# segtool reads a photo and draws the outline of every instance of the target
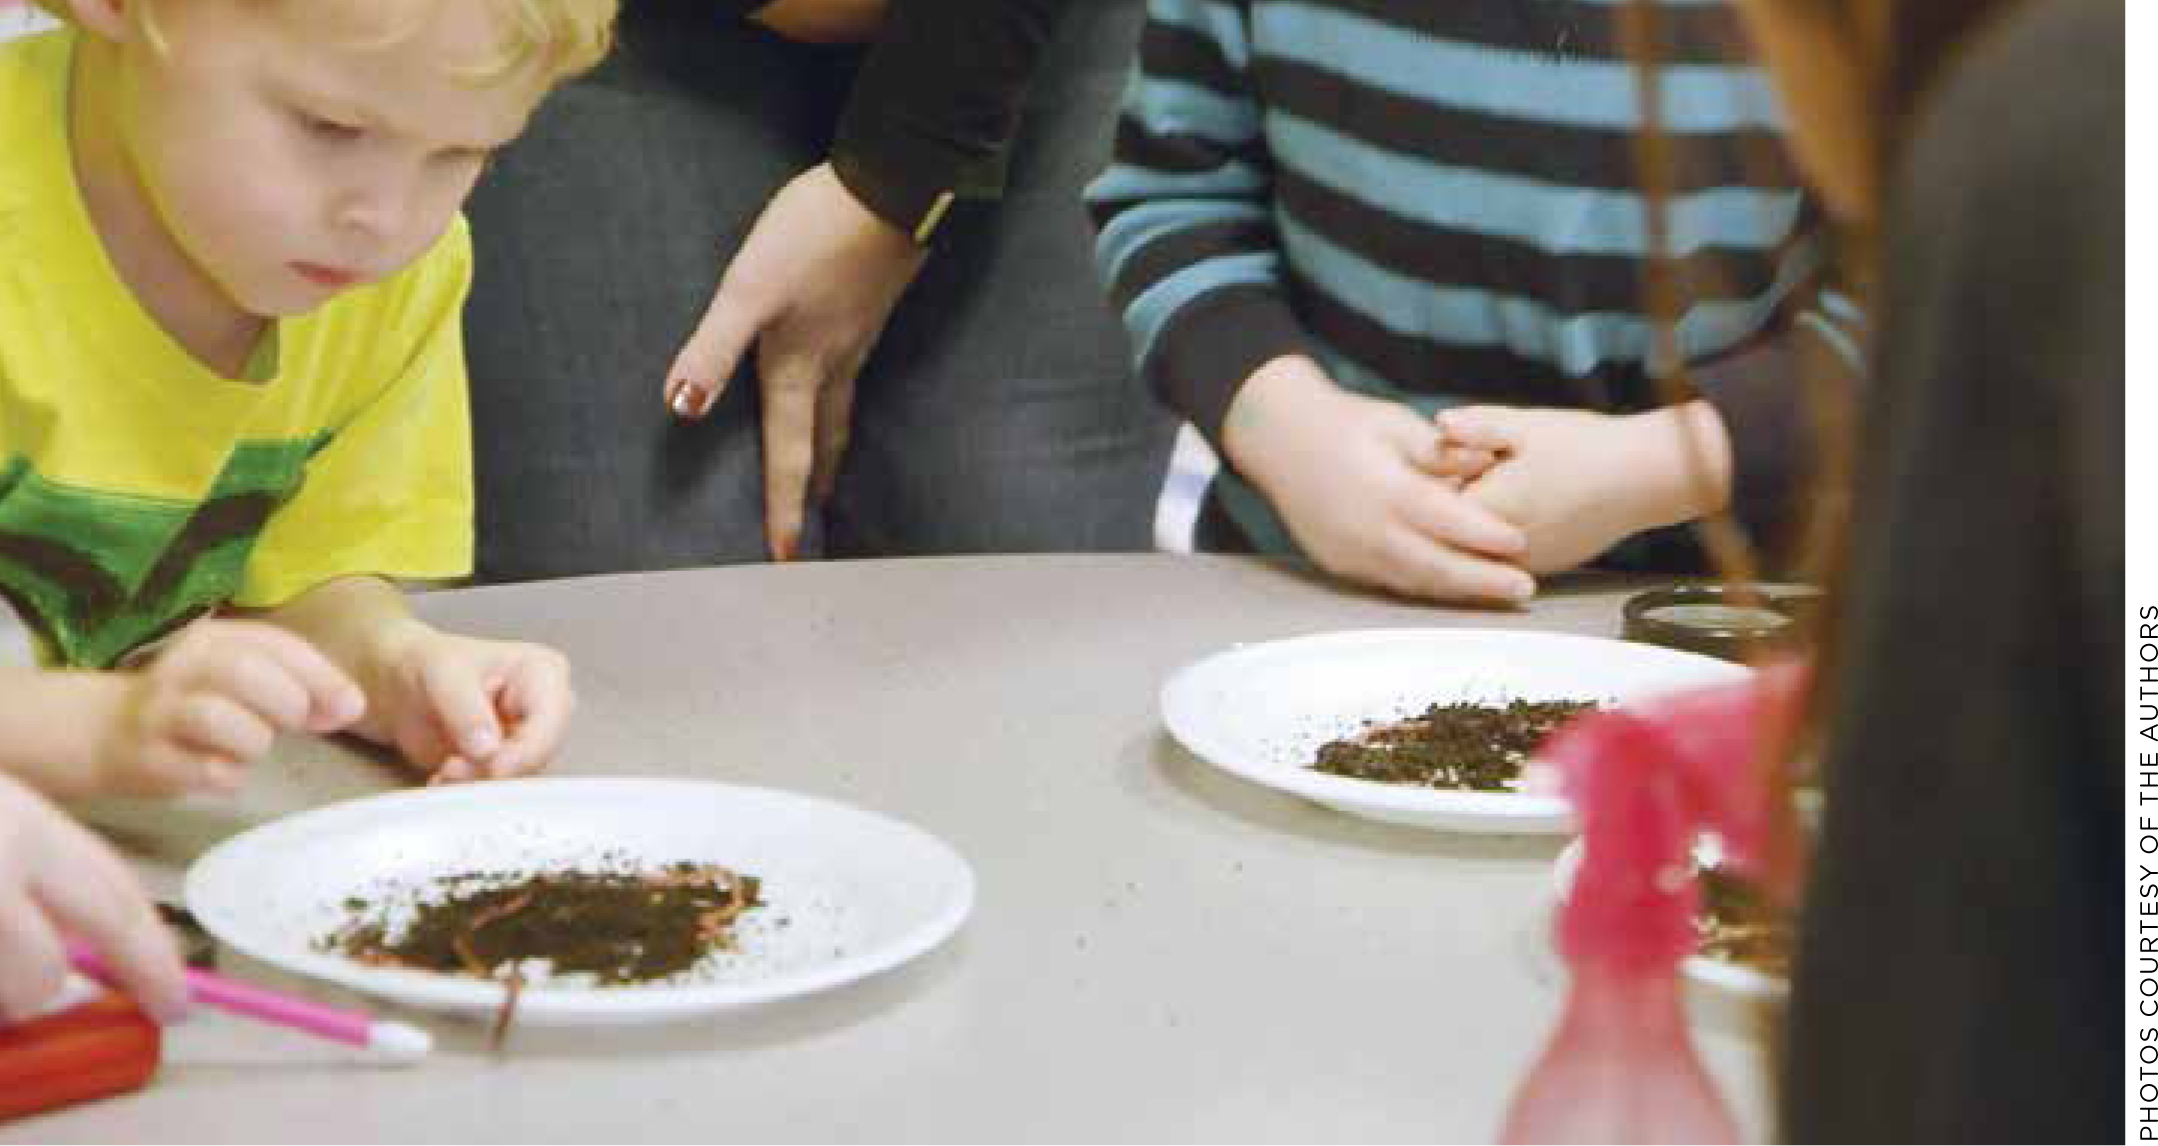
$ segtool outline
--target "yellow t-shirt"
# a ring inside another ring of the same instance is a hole
[[[464,576],[471,564],[472,482],[460,312],[472,271],[469,237],[460,218],[425,256],[388,281],[343,294],[311,314],[277,322],[256,359],[261,371],[245,383],[220,377],[186,352],[142,309],[110,263],[74,183],[67,129],[67,83],[76,32],[61,30],[0,45],[0,590],[38,634],[48,662],[104,667],[188,620],[227,603],[268,608],[339,576],[366,574],[419,579]]]

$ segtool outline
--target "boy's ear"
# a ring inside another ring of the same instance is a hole
[[[106,39],[116,41],[124,38],[129,32],[128,9],[131,4],[147,2],[147,0],[67,0],[77,22],[81,27]]]

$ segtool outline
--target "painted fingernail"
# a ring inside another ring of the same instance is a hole
[[[671,410],[679,417],[691,417],[696,409],[697,396],[695,388],[685,383],[676,389],[671,404]]]

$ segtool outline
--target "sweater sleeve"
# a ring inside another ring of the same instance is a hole
[[[855,196],[883,219],[926,242],[954,197],[991,198],[1001,194],[1010,142],[1016,133],[1025,94],[1069,0],[891,0],[885,26],[865,61],[839,125],[832,156],[835,173]]]
[[[1227,0],[1151,0],[1136,67],[1120,113],[1112,162],[1086,193],[1097,229],[1096,266],[1132,338],[1139,371],[1169,405],[1183,414],[1219,449],[1222,421],[1238,389],[1253,372],[1276,356],[1307,351],[1307,340],[1283,293],[1283,262],[1270,209],[1271,179],[1259,108],[1247,85],[1251,51],[1247,6]]]

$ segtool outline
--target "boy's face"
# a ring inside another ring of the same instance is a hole
[[[496,5],[468,0],[419,0],[424,13],[401,39],[382,35],[410,4],[360,0],[165,0],[156,16],[167,47],[162,52],[131,30],[121,45],[120,132],[136,178],[180,250],[243,311],[267,317],[305,313],[342,291],[390,276],[430,249],[470,192],[490,152],[516,136],[543,89],[536,67],[475,81],[499,47]]]

